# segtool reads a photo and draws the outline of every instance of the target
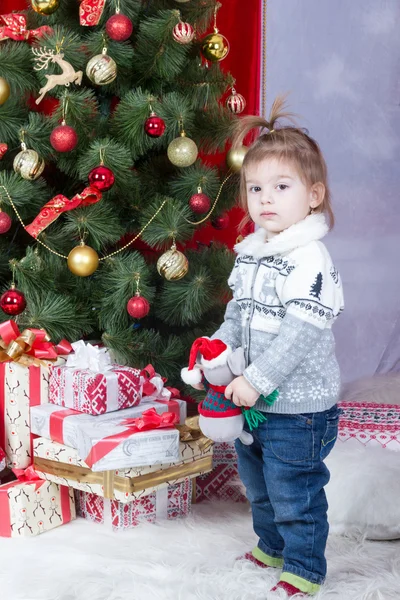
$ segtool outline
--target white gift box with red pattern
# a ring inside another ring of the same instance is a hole
[[[180,442],[179,453],[179,461],[162,465],[148,465],[123,469],[102,473],[90,471],[89,467],[79,456],[77,450],[41,437],[34,440],[34,468],[39,477],[63,485],[67,485],[79,490],[116,500],[123,503],[138,499],[159,488],[178,483],[189,477],[194,478],[211,470],[213,449],[212,444],[203,446],[202,440]]]
[[[140,418],[143,412],[152,408],[160,415],[164,413],[175,413],[177,420],[186,418],[186,403],[181,400],[172,400],[168,402],[162,401],[146,402],[138,406],[121,411],[94,416],[49,404],[32,408],[31,413],[32,432],[37,435],[76,449],[81,457],[92,471],[104,471],[128,468],[148,464],[150,456],[152,464],[163,464],[179,461],[179,431],[175,428],[163,428],[133,433],[126,421]]]
[[[14,362],[0,363],[0,444],[3,448],[7,456],[7,464],[13,468],[23,469],[28,467],[32,461],[32,443],[30,423],[30,407],[42,404],[48,403],[48,393],[50,372],[56,362],[44,361],[48,366],[23,366]],[[59,357],[57,363],[65,364],[65,358]]]
[[[140,370],[128,367],[114,365],[101,373],[88,369],[75,368],[63,366],[53,368],[50,375],[49,392],[49,402],[63,407],[67,407],[93,415],[98,415],[128,408],[138,405],[141,399],[142,389]]]
[[[191,509],[192,487],[192,480],[188,478],[179,483],[158,489],[139,499],[127,503],[106,499],[93,494],[81,491],[76,491],[76,497],[77,511],[79,515],[89,520],[107,525],[115,530],[129,529],[138,525],[142,522],[154,522],[161,519],[175,519],[188,515]]]
[[[377,446],[395,451],[400,451],[400,405],[392,405],[369,402],[348,402],[344,401],[337,404],[342,410],[339,421],[339,429],[338,440],[349,444],[361,444],[368,447]]]
[[[17,481],[0,486],[0,537],[23,537],[34,536],[55,528],[76,518],[74,494],[72,489],[65,486],[61,486],[51,482],[38,480],[36,481]]]
[[[201,476],[196,479],[196,502],[215,499],[242,503],[247,502],[244,486],[241,481],[238,473],[237,456],[234,443],[232,442],[214,443],[213,462],[213,470],[207,474]]]

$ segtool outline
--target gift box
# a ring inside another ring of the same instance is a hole
[[[6,455],[3,449],[0,446],[0,474],[6,467]]]
[[[377,446],[400,452],[400,405],[386,404],[382,404],[370,402],[350,402],[344,401],[337,404],[342,411],[339,421],[339,427],[338,440],[347,443],[368,446]]]
[[[107,348],[95,346],[80,341],[72,344],[74,354],[69,355],[64,366],[55,367],[51,370],[49,386],[49,402],[63,407],[67,407],[93,415],[99,415],[135,406],[141,402],[143,379],[140,370],[125,366],[113,365]]]
[[[13,321],[8,321],[0,324],[0,347],[3,348],[2,357],[6,362],[0,362],[0,445],[4,450],[7,456],[7,464],[13,468],[24,469],[32,463],[32,442],[30,426],[30,407],[39,405],[48,402],[49,373],[55,364],[65,364],[65,357],[59,356],[61,352],[68,353],[69,343],[55,347],[49,342],[45,341],[47,334],[42,330],[26,330],[21,334]]]
[[[161,519],[175,519],[188,515],[191,507],[192,491],[192,479],[186,478],[182,482],[158,489],[139,499],[124,503],[103,498],[93,494],[81,491],[76,491],[76,502],[78,514],[87,519],[110,526],[115,530],[129,529],[138,525],[142,522],[154,522]]]
[[[149,463],[151,459],[152,464],[163,464],[179,461],[179,432],[173,425],[180,420],[181,416],[185,416],[185,403],[180,400],[173,400],[169,402],[159,401],[150,402],[121,411],[94,416],[50,404],[33,407],[31,411],[32,432],[37,435],[76,449],[79,455],[93,471],[103,471],[128,468]],[[165,412],[167,428],[161,428],[145,431],[137,431],[137,420],[144,411],[148,412],[151,408],[161,421]]]
[[[201,476],[196,479],[196,502],[218,499],[219,500],[238,502],[247,502],[244,485],[242,483],[239,476],[237,464],[237,456],[234,443],[230,442],[214,443],[213,466],[213,470],[208,474]]]
[[[181,441],[179,447],[179,461],[162,465],[149,465],[103,472],[93,472],[79,456],[75,449],[51,441],[45,438],[37,438],[34,442],[34,467],[39,477],[89,493],[108,498],[124,503],[141,498],[159,488],[178,483],[187,478],[193,478],[208,472],[212,469],[212,456],[213,450],[212,443],[206,437],[202,436],[195,440]]]
[[[33,475],[32,480],[16,481],[0,486],[0,537],[30,537],[51,530],[76,518],[75,503],[73,490],[65,486],[60,486],[54,483],[41,480]]]

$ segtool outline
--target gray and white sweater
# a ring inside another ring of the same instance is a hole
[[[337,402],[340,388],[340,373],[335,354],[335,343],[331,326],[344,308],[342,287],[340,277],[324,244],[319,241],[329,231],[323,214],[313,214],[267,241],[265,230],[260,229],[246,237],[243,241],[235,246],[237,257],[228,282],[233,292],[233,299],[228,303],[223,324],[211,338],[221,339],[233,349],[242,346],[245,351],[247,367],[243,375],[257,391],[266,396],[275,389],[279,389],[279,399],[270,407],[262,400],[257,401],[256,408],[267,412],[282,413],[306,413],[327,410]]]

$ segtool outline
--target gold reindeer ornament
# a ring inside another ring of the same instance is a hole
[[[47,82],[39,91],[39,96],[36,100],[36,104],[39,104],[47,92],[51,90],[58,85],[63,85],[68,87],[71,83],[76,83],[77,85],[81,85],[83,75],[82,71],[75,71],[72,65],[63,59],[64,58],[64,54],[60,52],[55,53],[54,50],[47,50],[46,47],[37,49],[32,47],[32,51],[35,56],[35,60],[36,64],[34,68],[37,71],[48,68],[50,62],[58,64],[62,70],[62,74],[45,75]]]

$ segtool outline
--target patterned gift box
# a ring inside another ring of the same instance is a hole
[[[400,451],[400,405],[391,405],[375,403],[348,402],[344,401],[337,405],[343,410],[339,420],[339,429],[338,440],[347,443],[360,444],[371,446],[378,446],[396,451]]]
[[[76,491],[77,514],[87,519],[110,526],[115,530],[129,529],[138,525],[142,522],[154,522],[160,519],[175,519],[188,515],[191,509],[192,489],[192,479],[186,478],[182,482],[157,489],[139,499],[126,503],[106,499],[93,494],[81,491]]]
[[[179,431],[175,428],[156,429],[137,433],[124,421],[136,419],[141,416],[143,412],[153,408],[159,414],[174,412],[178,419],[186,416],[186,403],[180,400],[173,400],[168,402],[162,401],[147,402],[135,407],[112,413],[94,416],[49,404],[31,408],[32,432],[40,436],[76,449],[79,455],[93,471],[107,471],[138,466],[148,463],[150,455],[152,464],[163,464],[179,461]]]
[[[24,469],[32,463],[32,442],[30,424],[30,407],[40,405],[48,402],[49,375],[52,368],[55,364],[66,362],[62,356],[58,358],[57,363],[45,360],[46,366],[23,366],[14,362],[0,363],[0,445],[6,453],[8,465],[13,468]]]
[[[74,449],[51,441],[45,438],[37,438],[34,442],[34,467],[39,477],[86,492],[113,499],[123,503],[138,499],[159,488],[178,483],[187,478],[192,478],[212,470],[212,455],[213,449],[206,438],[203,437],[196,441],[180,442],[179,452],[180,457],[178,462],[161,465],[152,465],[101,472],[93,472],[83,460],[79,458],[78,452]]]
[[[213,466],[213,470],[208,474],[198,477],[196,481],[197,486],[196,491],[196,502],[214,499],[237,502],[247,502],[245,494],[245,490],[239,476],[237,464],[237,455],[235,450],[234,443],[228,442],[224,443],[214,443]]]
[[[49,402],[63,407],[67,407],[93,415],[100,415],[105,413],[133,407],[140,403],[142,392],[141,371],[133,368],[115,365],[103,372],[96,372],[89,369],[78,369],[66,366],[55,367],[51,370],[49,388]]]
[[[51,530],[76,518],[74,494],[72,489],[49,482],[38,480],[31,481],[17,481],[0,486],[0,537],[29,537]]]

